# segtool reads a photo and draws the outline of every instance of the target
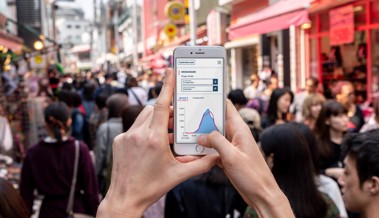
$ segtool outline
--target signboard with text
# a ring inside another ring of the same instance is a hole
[[[329,14],[330,18],[330,45],[338,45],[350,43],[354,42],[354,10],[353,5],[349,5],[333,10],[331,10]]]

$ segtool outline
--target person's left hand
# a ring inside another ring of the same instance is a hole
[[[104,200],[99,207],[98,217],[140,217],[145,209],[178,184],[196,175],[206,172],[215,164],[218,154],[208,155],[203,157],[185,156],[175,158],[170,150],[168,128],[172,126],[172,109],[170,109],[170,104],[173,94],[174,84],[173,71],[169,69],[166,76],[162,90],[154,107],[147,105],[127,132],[117,136],[114,140],[113,145],[113,165],[111,183],[109,190]]]

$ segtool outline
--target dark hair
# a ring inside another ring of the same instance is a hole
[[[287,196],[294,211],[297,217],[318,218],[325,217],[327,210],[327,205],[322,195],[317,189],[314,178],[315,172],[310,153],[306,140],[300,132],[294,125],[288,124],[274,125],[263,131],[260,138],[261,140],[261,147],[266,156],[273,154],[274,156],[274,165],[272,169],[272,172],[279,186]]]
[[[278,108],[277,103],[278,105],[278,100],[284,95],[288,93],[291,97],[291,103],[293,102],[294,96],[293,92],[287,87],[283,87],[285,88],[278,88],[274,89],[270,98],[269,104],[268,105],[267,114],[270,119],[274,121],[278,119]],[[286,114],[282,114],[281,120],[282,118],[285,122],[287,118],[286,115]]]
[[[220,185],[225,185],[230,184],[230,183],[224,172],[221,168],[216,165],[217,166],[212,167],[208,172],[200,175],[201,176],[195,177],[196,180],[200,180],[207,184],[211,186]]]
[[[7,218],[26,218],[30,217],[29,212],[23,200],[19,194],[9,182],[2,178],[0,178],[0,217]]]
[[[79,94],[75,92],[71,92],[72,104],[72,106],[76,108],[80,106],[82,103],[82,99],[80,95]]]
[[[292,122],[288,124],[295,126],[303,136],[305,139],[307,143],[312,158],[312,162],[315,170],[315,174],[317,175],[320,174],[319,167],[319,153],[318,149],[315,135],[310,128],[306,125],[302,123],[294,122]]]
[[[228,99],[230,99],[233,104],[246,105],[248,101],[243,92],[241,89],[234,89],[236,90],[231,90],[228,95]]]
[[[138,116],[142,111],[144,108],[143,106],[139,105],[135,105],[133,106],[129,106],[123,109],[122,113],[123,131],[126,132],[133,124]]]
[[[107,103],[108,113],[108,119],[113,118],[117,118],[121,117],[121,113],[123,109],[129,105],[128,99],[127,95],[119,93],[118,93],[111,95],[107,100],[106,105]]]
[[[96,87],[96,85],[94,83],[90,82],[91,83],[87,83],[84,85],[83,92],[83,99],[87,101],[93,101],[94,99],[94,94]]]
[[[138,82],[136,78],[132,77],[130,78],[128,78],[127,83],[127,87],[130,88],[134,87],[138,87]]]
[[[47,74],[49,75],[51,73],[55,73],[56,75],[57,71],[57,67],[54,65],[50,65],[47,70]]]
[[[328,119],[332,116],[337,116],[341,114],[347,114],[347,111],[345,107],[340,103],[334,100],[327,100],[324,104],[316,121],[315,128],[315,132],[318,138],[319,142],[319,146],[320,157],[329,158],[332,154],[332,152],[330,142],[330,127],[325,123],[327,119]]]
[[[129,98],[128,89],[126,88],[117,88],[114,93],[115,95],[115,93],[124,94],[128,96]]]
[[[319,80],[317,78],[310,76],[312,77],[308,77],[307,80],[313,81],[312,82],[315,88],[318,86],[319,82]]]
[[[72,92],[67,90],[62,90],[58,93],[57,97],[59,101],[63,102],[69,107],[73,107],[73,103]]]
[[[113,81],[113,74],[109,73],[108,73],[104,75],[105,80],[112,79]]]
[[[67,126],[67,122],[71,117],[70,110],[67,105],[63,102],[55,102],[47,106],[47,107],[44,112],[44,116],[46,124],[52,128],[54,132],[54,135],[58,142],[62,141],[61,129],[67,130],[70,126]]]
[[[375,129],[364,133],[350,134],[346,137],[343,143],[344,156],[348,155],[356,160],[356,166],[361,187],[365,181],[369,179],[373,176],[379,176],[379,129]]]
[[[95,103],[99,110],[104,109],[102,108],[106,107],[106,103],[108,96],[108,95],[104,93],[102,93],[98,94],[95,98]]]

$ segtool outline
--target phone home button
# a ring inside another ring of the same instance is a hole
[[[197,152],[200,154],[204,152],[205,148],[203,146],[199,145],[197,145],[195,149],[196,149],[196,153]]]

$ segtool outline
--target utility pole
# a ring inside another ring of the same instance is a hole
[[[196,32],[197,26],[195,10],[195,5],[194,0],[189,0],[189,6],[190,24],[190,30],[191,46],[196,46]]]
[[[52,3],[52,19],[53,39],[55,42],[57,42],[56,27],[56,10],[58,7],[56,3],[56,0],[54,0]],[[56,47],[57,51],[56,55],[57,61],[59,64],[61,61],[60,51],[60,47],[59,43],[56,43],[56,44],[57,48]]]
[[[116,66],[117,70],[120,70],[119,51],[118,45],[119,43],[118,24],[119,19],[118,6],[118,0],[116,0],[114,3],[114,38],[115,44],[116,62]]]
[[[133,36],[133,43],[135,47],[133,50],[133,68],[134,72],[137,72],[138,62],[138,38],[137,21],[137,1],[135,0],[133,0],[133,4],[132,23],[132,28],[134,33]]]
[[[96,5],[97,1],[95,0],[93,0],[93,4],[94,16],[92,26],[91,24],[92,28],[90,29],[92,29],[90,37],[90,54],[92,66],[95,66],[96,63],[95,63],[94,40],[95,29],[97,33],[97,13],[96,9],[97,9]]]
[[[56,1],[53,1],[52,4],[52,24],[53,36],[53,40],[56,41],[56,8],[57,4],[56,6]]]

